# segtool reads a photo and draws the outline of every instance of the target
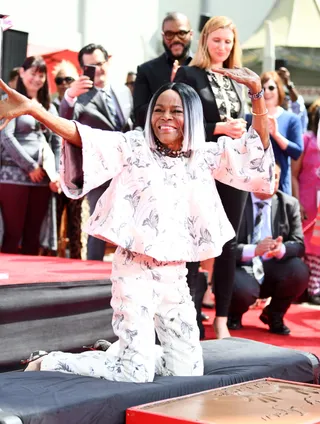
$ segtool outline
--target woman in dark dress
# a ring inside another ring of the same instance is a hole
[[[180,67],[176,75],[175,81],[187,83],[195,89],[199,95],[203,105],[207,141],[216,141],[220,136],[224,135],[234,138],[240,138],[246,129],[245,112],[245,103],[243,97],[243,86],[225,76],[213,71],[218,68],[233,68],[241,66],[241,52],[235,25],[229,18],[222,16],[210,18],[204,27],[201,33],[197,51],[189,67]],[[216,308],[216,317],[214,323],[214,328],[217,338],[222,338],[230,336],[227,326],[228,311],[231,299],[236,263],[236,237],[224,245],[222,254],[215,260],[213,276]],[[248,192],[241,191],[217,181],[217,188],[227,215],[237,234],[238,231]],[[196,275],[195,269],[191,274]]]

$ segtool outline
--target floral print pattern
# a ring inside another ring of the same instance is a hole
[[[147,256],[134,253],[125,249],[118,248],[115,254],[112,273],[112,284],[113,329],[119,340],[110,347],[106,352],[96,351],[90,351],[79,354],[74,354],[59,352],[53,352],[45,356],[41,365],[41,370],[63,372],[121,381],[148,382],[153,381],[155,373],[165,376],[174,375],[185,376],[203,375],[203,364],[202,351],[199,340],[199,332],[196,321],[196,313],[186,281],[187,270],[184,262],[160,262]],[[161,342],[161,346],[154,346],[154,327]]]
[[[271,192],[273,188],[273,175],[274,159],[271,145],[265,152],[258,134],[252,128],[237,141],[223,135],[217,142],[204,142],[202,148],[194,152],[190,158],[183,157],[175,158],[163,156],[156,151],[151,151],[144,139],[143,132],[133,131],[125,133],[108,132],[90,128],[77,123],[84,147],[76,150],[83,168],[74,166],[75,176],[83,171],[84,183],[82,187],[75,187],[72,181],[72,172],[65,173],[64,161],[70,145],[66,143],[63,150],[61,168],[62,187],[65,193],[71,198],[79,198],[111,178],[111,185],[98,201],[96,208],[87,225],[86,229],[89,234],[141,254],[150,256],[160,261],[200,261],[220,255],[223,245],[234,236],[234,231],[225,213],[215,186],[215,179],[239,189],[248,191]]]

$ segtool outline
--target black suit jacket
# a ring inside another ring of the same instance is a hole
[[[135,125],[143,128],[145,124],[147,109],[152,96],[161,86],[171,81],[171,77],[173,62],[167,55],[165,52],[161,56],[144,63],[137,68],[137,75],[135,83],[133,97],[134,107]],[[193,59],[189,56],[185,63],[187,64]]]
[[[97,129],[114,131],[116,127],[114,120],[107,107],[101,91],[94,88],[79,96],[74,106],[75,107],[70,107],[64,97],[60,106],[60,116],[67,119],[77,121],[83,124]],[[130,116],[132,112],[132,96],[129,89],[125,86],[117,88],[112,86],[112,89],[120,111],[122,115],[123,126],[121,130],[123,132],[132,129],[132,122]]]
[[[213,135],[217,121],[221,123],[221,120],[214,94],[211,87],[205,70],[195,66],[184,66],[179,68],[174,81],[185,83],[193,87],[200,97],[202,103],[205,122],[206,138],[207,141],[217,141],[220,135]],[[238,118],[245,118],[244,102],[242,92],[243,86],[231,80],[231,82],[236,92],[241,105],[240,112],[239,110]]]
[[[302,257],[305,251],[303,234],[300,213],[300,207],[297,199],[278,190],[278,192],[272,197],[271,212],[271,220],[272,236],[275,240],[278,236],[283,236],[283,242],[286,247],[286,252],[284,256],[281,260],[284,260],[290,257]],[[253,229],[254,225],[253,218],[253,208],[251,195],[248,197],[237,240],[237,259],[238,265],[241,265],[242,252],[245,244],[251,244]]]

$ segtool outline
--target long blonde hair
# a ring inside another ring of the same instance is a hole
[[[224,28],[228,28],[233,31],[234,36],[234,40],[233,47],[231,51],[229,56],[223,64],[223,67],[229,68],[233,68],[236,66],[241,67],[241,49],[238,36],[237,30],[232,20],[225,16],[215,16],[208,20],[201,32],[197,50],[193,59],[190,64],[190,66],[196,66],[203,69],[207,69],[211,67],[211,60],[207,46],[208,36],[214,31]]]

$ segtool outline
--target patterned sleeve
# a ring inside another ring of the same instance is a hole
[[[260,137],[251,126],[248,131],[243,135],[241,139],[232,139],[226,136],[220,137],[217,143],[211,143],[206,155],[206,161],[215,179],[241,190],[259,192],[272,193],[274,188],[274,166],[275,164],[273,150],[270,142],[268,149],[264,150]]]
[[[104,131],[97,129],[93,129],[87,126],[76,123],[82,142],[82,148],[76,147],[68,142],[64,143],[61,154],[60,170],[61,184],[63,190],[66,195],[71,198],[80,198],[93,189],[113,178],[120,173],[125,166],[129,164],[131,160],[132,150],[129,143],[129,138],[125,137],[123,133],[110,131]]]

